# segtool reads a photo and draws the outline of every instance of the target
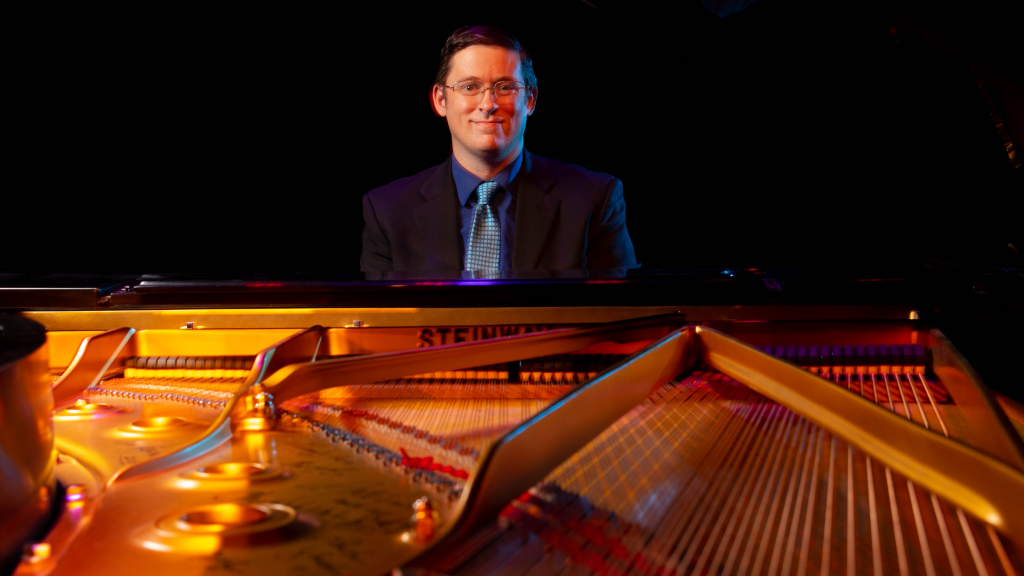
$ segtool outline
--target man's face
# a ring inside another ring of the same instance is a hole
[[[533,113],[536,101],[536,90],[527,88],[518,92],[514,98],[502,99],[494,95],[493,90],[487,90],[473,97],[455,93],[452,89],[435,86],[432,99],[435,109],[439,115],[446,118],[453,138],[453,146],[457,152],[487,159],[502,159],[520,149],[528,115]],[[464,80],[476,80],[489,88],[496,82],[504,80],[523,81],[519,53],[501,47],[481,45],[474,45],[458,51],[452,58],[451,68],[445,83],[449,86]]]

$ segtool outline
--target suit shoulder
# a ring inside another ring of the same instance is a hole
[[[581,166],[550,158],[532,156],[533,165],[531,171],[544,178],[557,182],[559,190],[570,190],[578,192],[603,193],[608,187],[609,183],[618,178],[606,173],[592,171]]]
[[[373,189],[368,192],[363,196],[370,196],[374,202],[381,201],[392,201],[408,195],[417,193],[421,188],[436,172],[448,164],[446,162],[438,165],[428,168],[416,174],[398,179]]]

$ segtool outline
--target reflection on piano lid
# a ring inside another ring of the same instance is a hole
[[[383,307],[580,306],[649,305],[866,305],[909,304],[926,311],[933,305],[960,301],[982,292],[994,299],[1021,286],[1020,267],[998,266],[970,261],[939,261],[926,259],[905,266],[789,268],[783,269],[740,267],[657,270],[628,270],[624,278],[619,271],[583,270],[511,272],[498,279],[465,278],[463,272],[394,272],[368,275],[347,273],[287,274],[235,274],[54,275],[0,274],[0,308],[49,310],[154,307]]]

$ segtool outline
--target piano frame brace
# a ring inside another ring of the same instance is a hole
[[[1018,469],[976,449],[952,440],[916,424],[865,399],[853,395],[840,387],[827,384],[817,376],[707,327],[692,327],[702,360],[709,366],[748,386],[852,444],[909,479],[953,503],[978,518],[991,524],[1020,546],[1024,546],[1024,474]],[[1002,430],[1007,442],[1011,443],[1017,432],[1008,427]]]

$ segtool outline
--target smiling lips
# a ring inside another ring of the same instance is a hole
[[[471,121],[471,123],[484,129],[491,127],[492,131],[486,133],[490,134],[502,128],[502,122],[497,120],[489,120],[487,121]]]

